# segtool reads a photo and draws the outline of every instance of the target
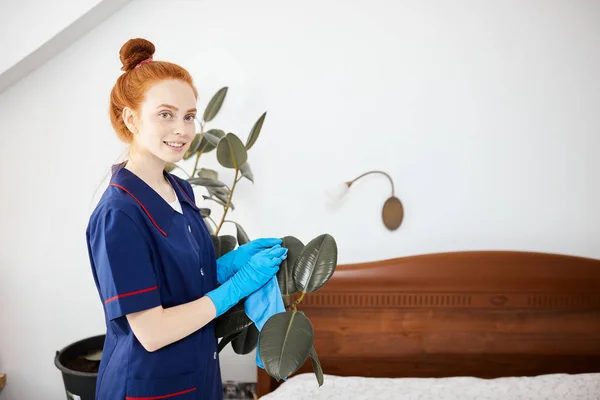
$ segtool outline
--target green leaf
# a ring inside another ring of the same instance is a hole
[[[203,119],[206,123],[207,122],[211,121],[218,113],[225,99],[228,89],[227,87],[223,87],[218,91],[213,96],[209,102],[204,112]]]
[[[202,217],[209,217],[211,214],[211,209],[209,208],[200,208],[200,213]]]
[[[299,369],[305,362],[310,352],[313,345],[314,330],[310,321],[303,313],[291,311],[292,312],[283,312],[273,315],[265,324],[260,334],[259,343],[259,350],[261,359],[267,372],[278,381],[291,375]]]
[[[188,182],[193,185],[197,185],[211,187],[222,187],[226,186],[226,184],[218,180],[200,177],[196,177],[198,178],[191,178],[187,179]]]
[[[207,229],[211,235],[214,235],[215,231],[214,232],[213,226],[211,222],[211,221],[206,218],[203,218],[204,223],[207,228]]]
[[[221,130],[217,129],[211,129],[201,134],[201,139],[198,148],[197,153],[208,153],[215,149],[219,142],[221,138],[225,137],[225,132]]]
[[[313,345],[309,354],[311,358],[312,366],[316,377],[320,388],[323,384],[324,380],[324,376],[322,368],[319,361],[315,347]]]
[[[223,186],[206,185],[206,188],[210,195],[217,195],[217,194],[222,196],[226,199],[223,201],[227,201],[227,200],[231,192],[230,193],[229,189]]]
[[[235,353],[241,355],[248,354],[255,349],[258,343],[259,336],[259,332],[254,323],[243,330],[232,342],[232,347]]]
[[[221,130],[217,129],[211,129],[206,132],[202,133],[203,137],[198,150],[207,153],[215,149],[221,139],[225,136],[225,132]]]
[[[267,113],[265,111],[258,120],[257,120],[252,128],[247,140],[245,147],[248,150],[252,147],[258,138],[264,122]]]
[[[217,198],[210,197],[205,195],[202,195],[203,199],[206,200],[210,200],[215,202],[220,205],[224,207],[226,207],[226,203],[225,203]],[[230,202],[230,206],[229,206],[231,210],[234,210],[235,208],[232,202],[231,204]]]
[[[225,255],[229,252],[234,250],[237,244],[236,238],[234,236],[230,235],[222,235],[220,236],[219,236],[221,243],[221,255]]]
[[[230,335],[225,336],[218,344],[218,353],[219,353],[234,339],[241,334],[241,332],[237,332]]]
[[[232,221],[235,225],[236,227],[237,239],[238,243],[240,246],[249,242],[250,241],[249,237],[241,225],[236,222]]]
[[[186,152],[183,157],[184,160],[187,160],[196,154],[198,150],[200,143],[202,139],[202,135],[200,134],[196,134],[190,146]]]
[[[206,187],[210,195],[215,197],[225,204],[229,201],[229,198],[230,194],[229,190],[219,187],[212,187],[208,186],[210,187]]]
[[[221,200],[204,195],[202,195],[203,199],[206,200],[211,200],[215,202],[224,207],[227,205],[221,201]],[[233,210],[233,207],[232,208]]]
[[[292,295],[298,292],[293,279],[293,269],[296,261],[304,248],[304,244],[298,239],[292,236],[287,236],[282,238],[282,247],[288,249],[287,258],[282,261],[277,276],[277,278],[282,296]]]
[[[217,159],[223,167],[238,169],[247,162],[247,152],[239,137],[232,133],[228,133],[218,144],[217,149]]]
[[[215,250],[216,258],[218,258],[226,254],[234,249],[237,243],[235,237],[230,235],[220,235],[222,236],[211,235],[211,239],[212,239]]]
[[[203,137],[201,140],[197,153],[208,153],[215,149],[217,147],[210,143]]]
[[[214,170],[205,168],[200,168],[197,173],[197,177],[202,178],[210,179],[214,180],[218,180],[218,172]]]
[[[225,132],[223,130],[219,129],[216,129],[212,128],[214,129],[209,129],[209,130],[205,132],[214,137],[221,139],[225,136]],[[218,144],[218,142],[215,143]]]
[[[243,299],[234,306],[215,320],[215,333],[216,337],[225,337],[232,334],[241,332],[242,331],[253,323],[246,315],[244,307],[245,299]]]
[[[254,182],[254,177],[252,171],[248,162],[246,162],[240,167],[240,171],[244,177],[251,181],[253,184]]]
[[[206,132],[202,134],[203,136],[203,140],[207,140],[205,141],[210,145],[214,147],[212,148],[216,147],[221,139],[217,136],[210,133],[210,132]]]
[[[171,163],[166,163],[164,170],[169,173],[173,171],[177,166],[175,164]]]
[[[330,279],[334,272],[337,265],[337,256],[338,254],[337,245],[334,238],[328,234],[322,234],[312,240],[304,247],[293,268],[293,279],[296,287],[303,293],[308,293],[317,291]]]

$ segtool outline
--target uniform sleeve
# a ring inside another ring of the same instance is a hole
[[[89,248],[98,288],[107,316],[111,320],[127,314],[155,307],[161,304],[151,248],[145,236],[131,217],[121,210],[108,210],[97,216],[91,225],[89,233]]]

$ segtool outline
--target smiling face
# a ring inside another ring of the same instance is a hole
[[[137,154],[156,158],[166,163],[175,163],[181,160],[189,147],[196,133],[195,121],[196,113],[196,100],[193,90],[187,83],[177,80],[165,80],[151,86],[147,91],[138,113],[134,112],[127,108],[123,112],[123,118],[127,125],[134,132],[133,145]]]

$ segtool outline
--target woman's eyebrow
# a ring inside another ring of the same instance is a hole
[[[174,111],[178,111],[180,110],[176,107],[168,104],[162,104],[156,107],[159,108],[163,107],[173,109]],[[196,108],[192,108],[188,110],[186,111],[188,112],[196,112],[197,110]]]

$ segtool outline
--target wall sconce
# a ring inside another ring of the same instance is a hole
[[[402,203],[395,195],[394,184],[390,175],[382,171],[376,170],[363,173],[352,180],[343,183],[335,187],[328,191],[328,195],[329,199],[328,206],[332,208],[341,204],[345,198],[351,186],[357,181],[365,176],[372,174],[381,174],[385,176],[389,179],[391,186],[391,196],[385,202],[382,209],[382,220],[387,229],[394,231],[401,225],[404,215],[404,209]]]

